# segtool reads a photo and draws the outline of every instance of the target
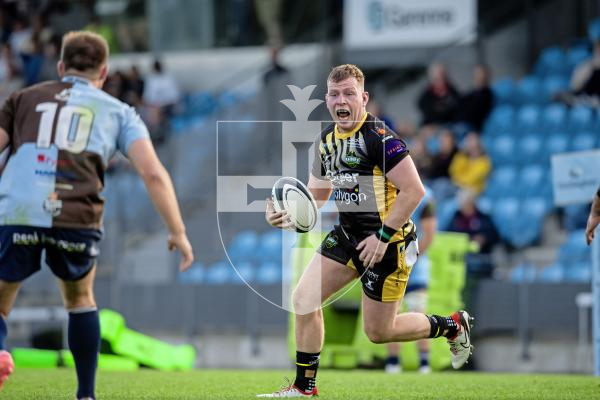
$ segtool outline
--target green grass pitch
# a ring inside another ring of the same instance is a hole
[[[455,373],[434,373],[428,376],[422,376],[415,373],[407,373],[391,376],[379,371],[343,371],[321,370],[319,376],[320,399],[361,399],[365,400],[404,399],[449,399],[453,400],[468,399],[600,399],[600,379],[587,376],[555,375],[524,375],[459,372]],[[130,373],[100,372],[97,381],[97,396],[99,400],[108,399],[252,399],[258,393],[265,393],[278,389],[285,375],[292,377],[293,371],[197,370],[192,372],[172,373],[144,370]],[[2,400],[53,399],[74,399],[75,377],[74,371],[68,369],[46,370],[21,369],[15,371],[0,394]]]

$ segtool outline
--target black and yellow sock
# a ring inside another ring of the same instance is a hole
[[[297,388],[305,392],[313,390],[316,384],[316,376],[319,363],[320,353],[306,353],[297,351],[296,362],[297,372],[294,384]]]
[[[429,338],[435,338],[443,336],[447,338],[453,338],[457,335],[459,328],[457,323],[451,316],[445,317],[440,316],[436,315],[428,316],[431,326]]]

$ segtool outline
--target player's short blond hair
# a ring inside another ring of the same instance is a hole
[[[364,82],[365,78],[363,73],[360,68],[355,65],[351,64],[345,64],[334,67],[328,77],[327,82],[333,82],[335,83],[340,82],[346,79],[354,77],[358,82],[362,89],[364,86]]]
[[[66,70],[73,69],[83,72],[97,72],[107,63],[109,54],[109,46],[105,39],[101,36],[95,33],[87,31],[73,31],[66,33],[63,37],[62,42],[60,59],[64,64]]]

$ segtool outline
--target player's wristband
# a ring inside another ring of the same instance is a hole
[[[388,243],[397,232],[397,230],[390,227],[384,224],[380,230],[376,232],[375,236],[379,239],[378,240],[384,243]]]

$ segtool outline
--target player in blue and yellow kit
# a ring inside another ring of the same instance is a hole
[[[293,303],[296,314],[295,328],[297,352],[295,381],[290,385],[274,393],[266,394],[258,397],[309,397],[317,395],[316,377],[324,335],[323,316],[319,305],[354,279],[361,279],[363,291],[362,303],[365,331],[370,340],[376,343],[409,341],[446,336],[450,345],[453,366],[458,369],[466,362],[471,352],[469,314],[461,310],[448,317],[418,313],[397,313],[398,306],[404,294],[410,271],[418,253],[414,225],[410,218],[424,194],[424,188],[404,142],[380,121],[365,111],[369,96],[364,90],[364,75],[358,67],[349,64],[334,67],[327,80],[326,104],[334,122],[321,133],[315,143],[316,155],[308,186],[320,206],[333,195],[340,214],[339,224],[325,237],[320,249],[304,272],[293,295]],[[276,212],[271,203],[267,202],[266,221],[273,226],[285,229],[290,223],[285,214]]]
[[[101,36],[88,32],[70,32],[63,37],[61,57],[57,67],[60,80],[46,82],[12,93],[0,111],[0,151],[9,146],[10,154],[0,180],[0,350],[4,348],[7,332],[6,321],[22,281],[40,269],[41,253],[45,250],[47,264],[59,280],[64,304],[69,312],[68,342],[75,361],[78,382],[77,399],[93,399],[100,335],[98,316],[93,291],[95,263],[102,234],[103,199],[100,195],[104,184],[104,173],[109,160],[118,149],[128,157],[143,180],[153,201],[169,230],[168,248],[181,251],[180,270],[186,270],[193,261],[193,252],[187,237],[170,177],[160,162],[149,139],[148,130],[134,109],[100,90],[107,76],[108,45]],[[0,353],[0,388],[12,371],[12,360],[9,353],[3,349]]]

